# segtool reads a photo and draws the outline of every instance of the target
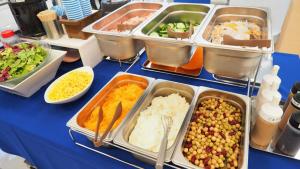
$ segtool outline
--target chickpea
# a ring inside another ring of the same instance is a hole
[[[228,168],[237,168],[237,163],[239,152],[239,141],[241,137],[243,129],[241,125],[241,110],[227,102],[222,99],[215,98],[211,98],[200,102],[197,113],[202,113],[197,120],[190,123],[190,128],[185,139],[193,144],[189,149],[185,147],[182,151],[186,153],[184,154],[190,162],[193,156],[193,164],[203,168],[204,166],[208,165],[211,169],[216,168],[224,168],[225,166]],[[230,122],[234,120],[238,123],[233,124]],[[225,154],[222,152],[225,151]]]
[[[233,165],[234,163],[234,167],[237,167],[238,165],[237,159],[236,161],[235,159]]]
[[[222,164],[219,164],[220,168],[221,168],[225,167],[224,163],[220,163]]]
[[[201,164],[200,162],[199,167],[204,168],[204,164],[202,162]]]

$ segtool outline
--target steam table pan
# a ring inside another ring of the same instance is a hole
[[[189,62],[194,52],[195,48],[192,47],[194,42],[192,41],[195,37],[196,33],[202,26],[211,11],[212,11],[213,5],[205,4],[199,4],[177,3],[171,3],[167,8],[161,11],[157,14],[153,18],[142,25],[139,29],[134,32],[134,38],[144,41],[148,60],[155,64],[174,67],[179,67]],[[195,28],[194,34],[189,38],[185,39],[161,37],[157,37],[149,36],[149,34],[158,29],[159,25],[162,23],[168,23],[171,22],[187,22],[200,24]]]
[[[266,9],[258,8],[233,6],[233,7],[224,6],[220,5],[215,7],[212,13],[201,29],[198,33],[195,39],[195,43],[199,46],[204,47],[204,66],[207,71],[214,74],[221,76],[229,77],[239,79],[247,77],[252,77],[259,64],[260,56],[267,54],[271,54],[274,50],[274,46],[271,31],[270,14]],[[266,39],[271,40],[271,45],[269,48],[265,47],[261,48],[255,47],[240,46],[236,46],[220,44],[215,44],[211,42],[211,33],[215,25],[228,21],[243,21],[252,22],[256,24],[261,28],[262,34],[262,39]]]
[[[163,5],[159,3],[137,2],[132,2],[127,4],[115,11],[84,28],[83,31],[94,34],[98,40],[100,48],[104,55],[112,58],[118,60],[124,60],[129,59],[137,55],[137,54],[144,46],[142,42],[138,40],[132,38],[132,32],[139,26],[137,25],[132,31],[116,32],[110,30],[117,29],[117,25],[118,25],[131,18],[138,17],[143,17],[147,16],[151,17],[156,11],[163,7]]]

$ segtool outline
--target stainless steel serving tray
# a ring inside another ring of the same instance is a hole
[[[135,16],[145,16],[151,13],[153,14],[164,6],[160,3],[140,2],[131,2],[126,4],[115,11],[104,17],[89,25],[82,30],[85,32],[95,34],[98,40],[100,48],[104,55],[109,56],[115,59],[122,60],[131,58],[135,56],[144,46],[142,42],[137,40],[132,39],[132,32],[138,28],[138,26],[131,31],[123,32],[112,32],[108,30],[116,27],[116,25],[126,20]]]
[[[268,54],[273,53],[274,49],[274,44],[271,31],[270,15],[268,10],[260,8],[248,7],[231,6],[227,6],[218,5],[214,9],[209,17],[205,22],[202,27],[197,34],[195,39],[195,43],[199,46],[204,47],[204,66],[206,70],[212,73],[222,76],[237,78],[249,77],[253,75],[259,63],[260,57],[264,54]],[[219,44],[215,44],[210,42],[210,35],[212,30],[215,25],[221,22],[236,20],[244,20],[246,19],[259,25],[262,29],[263,35],[262,33],[263,38],[271,40],[271,47],[269,48],[248,47],[244,46],[235,46]]]
[[[182,151],[183,141],[186,133],[189,129],[189,125],[192,115],[197,111],[198,107],[199,104],[201,100],[213,97],[216,98],[222,98],[241,108],[243,115],[242,120],[243,118],[243,120],[242,124],[244,128],[244,132],[242,136],[241,143],[240,155],[238,161],[238,168],[244,169],[248,168],[248,160],[249,142],[250,120],[250,98],[246,96],[238,94],[223,91],[205,87],[200,86],[198,90],[195,103],[194,110],[190,113],[188,118],[185,122],[184,126],[183,131],[178,141],[176,149],[172,158],[172,162],[177,165],[182,167],[189,168],[198,168],[200,167],[194,165],[191,163],[183,156]]]
[[[144,100],[135,111],[131,118],[126,122],[118,132],[114,140],[114,143],[136,152],[137,152],[134,156],[143,161],[154,164],[154,159],[157,159],[158,154],[138,147],[133,145],[128,142],[130,135],[136,123],[139,116],[140,112],[147,108],[151,103],[154,97],[162,96],[166,96],[174,93],[178,93],[182,96],[186,98],[187,101],[190,105],[184,120],[185,122],[189,113],[193,108],[193,102],[197,89],[197,87],[184,84],[163,80],[158,79],[153,83],[152,87]],[[177,137],[172,146],[168,149],[167,149],[165,161],[170,162],[172,154],[176,146],[176,142],[181,134],[182,126],[178,133]],[[151,158],[146,158],[138,154],[146,155]]]
[[[200,4],[178,3],[170,3],[164,10],[160,10],[157,14],[146,22],[136,30],[133,32],[134,38],[139,39],[144,41],[147,55],[148,59],[153,63],[169,66],[175,67],[179,67],[189,62],[194,52],[194,48],[192,47],[196,33],[202,27],[204,22],[212,10],[215,5],[205,4]],[[158,37],[152,37],[148,35],[158,27],[161,23],[171,21],[191,21],[199,24],[194,33],[190,38],[186,39],[181,39]]]
[[[91,98],[89,102],[84,105],[67,123],[67,126],[71,128],[71,129],[88,137],[89,139],[94,138],[95,134],[95,132],[88,129],[83,126],[83,124],[89,117],[93,109],[98,105],[102,105],[106,96],[107,96],[109,92],[110,92],[119,85],[125,84],[129,82],[139,84],[145,87],[145,90],[143,94],[138,100],[133,107],[127,114],[125,118],[123,120],[118,126],[118,127],[108,134],[104,141],[112,141],[114,137],[115,137],[117,132],[130,116],[132,112],[136,109],[136,106],[140,104],[146,94],[149,90],[154,80],[153,78],[137,75],[127,73],[119,72],[92,98]]]

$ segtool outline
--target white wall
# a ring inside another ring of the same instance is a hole
[[[19,29],[10,10],[8,5],[7,4],[5,5],[0,6],[0,30],[6,29],[8,25],[9,27],[10,25],[10,28],[14,30],[18,30]]]
[[[17,30],[19,29],[10,10],[9,6],[7,4],[5,5],[0,6],[0,31],[4,29],[7,29],[9,27],[10,29]],[[51,2],[52,1],[48,0],[47,3],[48,8],[51,8],[52,6]],[[1,3],[2,0],[0,0]]]

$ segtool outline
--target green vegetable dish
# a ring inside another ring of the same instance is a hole
[[[19,44],[0,50],[0,82],[2,82],[22,77],[28,74],[34,70],[40,65],[44,62],[48,54],[47,50],[40,45],[38,44],[23,43],[19,43]]]
[[[154,31],[149,34],[149,36],[156,37],[164,37],[168,38],[168,29],[169,27],[175,32],[181,33],[189,31],[191,24],[194,27],[198,25],[199,24],[192,24],[189,22],[174,22],[172,23],[161,23]]]

